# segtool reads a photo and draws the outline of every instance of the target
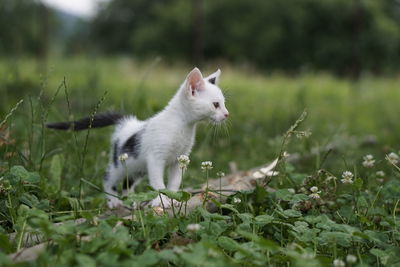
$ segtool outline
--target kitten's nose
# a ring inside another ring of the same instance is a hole
[[[226,119],[229,115],[229,113],[226,113],[224,115]]]

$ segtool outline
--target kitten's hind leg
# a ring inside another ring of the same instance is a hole
[[[122,177],[123,172],[117,168],[112,167],[111,165],[104,178],[103,185],[103,187],[107,197],[107,204],[109,208],[115,208],[123,205],[122,201],[117,197],[118,194],[114,189],[115,184],[119,181]]]

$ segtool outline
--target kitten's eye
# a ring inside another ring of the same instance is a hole
[[[213,104],[215,108],[219,108],[220,106],[219,102],[213,102]]]

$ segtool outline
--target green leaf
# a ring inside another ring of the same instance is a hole
[[[237,214],[239,214],[239,212],[235,207],[234,205],[228,204],[222,204],[220,207],[224,209],[227,209],[232,211],[236,213]]]
[[[297,194],[293,195],[293,196],[290,202],[288,203],[293,204],[304,201],[309,199],[309,196],[308,196],[304,194]]]
[[[283,213],[285,216],[290,217],[301,217],[302,215],[302,213],[296,210],[290,209],[286,209],[288,210],[284,210]]]
[[[347,247],[351,247],[352,235],[346,233],[338,232],[327,232],[323,231],[325,232],[320,233],[319,238],[317,239],[319,239],[321,243],[325,243],[327,245],[331,245],[329,244],[335,243],[339,244],[340,246]]]
[[[211,213],[204,209],[205,208],[199,207],[198,209],[203,217],[206,219],[215,220],[229,220],[230,218],[229,216],[225,216],[215,213]]]
[[[191,196],[191,194],[187,192],[183,191],[179,191],[177,192],[166,189],[163,189],[159,192],[173,199],[181,202],[189,200]]]
[[[275,218],[273,216],[267,215],[258,215],[260,216],[256,216],[255,219],[256,223],[263,226],[264,225],[271,223]]]
[[[232,239],[228,237],[224,236],[220,236],[217,241],[219,246],[227,251],[232,252],[236,251],[240,247],[238,243]]]
[[[241,213],[237,215],[243,222],[244,223],[251,223],[253,222],[254,216],[252,214],[248,213]]]
[[[10,174],[18,181],[34,183],[38,183],[40,181],[40,177],[37,173],[33,172],[29,172],[22,166],[12,166],[10,170]]]
[[[293,195],[292,193],[287,190],[289,189],[280,189],[275,192],[277,198],[285,201],[290,201],[292,199]]]
[[[38,198],[34,195],[27,193],[25,193],[19,197],[19,201],[24,204],[30,207],[36,207],[39,203],[39,202]]]
[[[389,254],[382,250],[373,248],[373,249],[370,250],[370,253],[378,257],[383,265],[386,265],[389,258]]]
[[[159,261],[158,254],[157,252],[151,249],[147,249],[149,250],[145,250],[141,255],[136,258],[136,262],[137,266],[152,266],[156,265]]]
[[[80,254],[76,255],[76,260],[79,266],[86,267],[96,267],[96,261],[94,260],[89,256],[83,254]]]

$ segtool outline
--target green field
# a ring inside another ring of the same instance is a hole
[[[245,66],[233,67],[215,63],[202,70],[206,75],[219,67],[222,71],[220,87],[225,91],[230,120],[217,128],[205,123],[199,125],[196,142],[184,180],[184,188],[205,183],[205,175],[200,168],[201,162],[211,160],[214,166],[210,173],[213,178],[219,170],[229,174],[229,162],[235,162],[240,170],[246,170],[271,161],[278,156],[282,148],[292,155],[290,162],[281,162],[278,176],[268,185],[278,191],[269,194],[259,185],[255,191],[238,192],[218,213],[212,214],[200,209],[189,215],[171,218],[155,215],[148,209],[133,212],[142,220],[130,221],[113,216],[98,221],[92,218],[106,211],[105,198],[94,186],[100,187],[108,159],[110,128],[77,133],[51,131],[43,127],[45,122],[66,120],[102,111],[113,110],[136,115],[142,120],[163,109],[192,67],[180,64],[172,66],[159,61],[139,63],[127,58],[70,58],[48,60],[47,75],[36,61],[27,59],[3,60],[0,64],[0,122],[4,121],[0,129],[0,262],[7,262],[7,255],[25,247],[22,236],[39,231],[51,245],[35,262],[39,266],[59,264],[92,266],[99,265],[135,265],[222,266],[226,265],[331,266],[335,259],[345,260],[348,254],[356,256],[357,261],[346,266],[392,266],[400,264],[399,231],[400,169],[385,160],[385,155],[399,152],[400,77],[376,77],[366,74],[356,81],[343,79],[322,73],[304,73],[292,76],[275,73],[261,73]],[[282,146],[284,135],[305,109],[308,115],[297,130],[311,132],[311,136],[298,138],[293,131],[287,145]],[[66,221],[82,217],[88,219],[87,224],[54,226],[54,222]],[[376,162],[372,168],[363,167],[363,156],[372,154]],[[342,184],[343,171],[352,171],[354,184]],[[310,199],[311,186],[317,186],[321,199]],[[187,231],[186,225],[197,222],[202,228],[196,232]],[[17,232],[17,239],[8,242],[8,233]],[[138,192],[148,192],[144,183],[138,188]],[[90,241],[81,241],[82,236],[90,236]],[[384,177],[378,177],[376,171],[384,171]],[[21,104],[12,110],[21,99]],[[288,188],[296,190],[291,194]]]

